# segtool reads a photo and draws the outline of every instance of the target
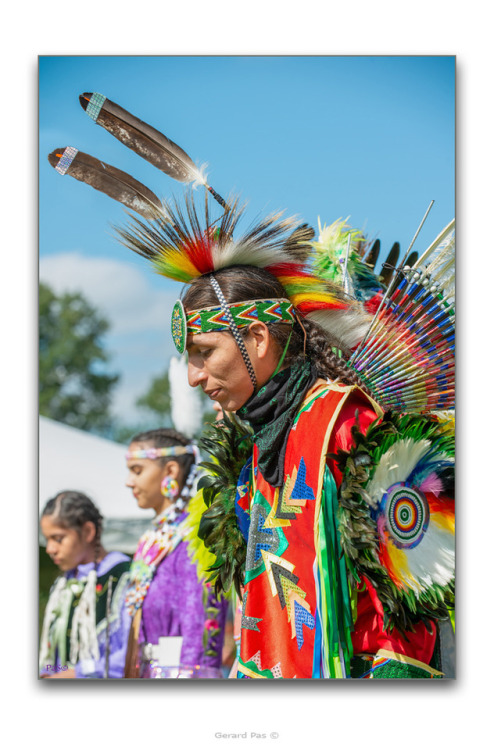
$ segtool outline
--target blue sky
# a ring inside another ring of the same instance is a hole
[[[169,313],[181,286],[155,276],[142,260],[116,243],[110,225],[125,223],[124,207],[68,176],[62,177],[48,164],[47,156],[54,148],[72,145],[130,173],[162,197],[183,195],[183,186],[152,167],[88,118],[77,99],[85,91],[102,93],[177,142],[199,164],[206,162],[209,183],[224,197],[235,191],[248,203],[247,219],[282,208],[316,227],[319,216],[324,224],[349,215],[351,225],[364,229],[370,238],[379,237],[384,253],[398,240],[404,253],[432,199],[435,203],[415,247],[423,250],[455,215],[455,60],[453,56],[297,57],[271,56],[73,57],[59,56],[39,59],[39,232],[40,276],[58,290],[79,288],[102,310],[113,326],[105,342],[112,355],[112,368],[123,376],[114,403],[114,411],[122,420],[133,416],[133,401],[148,388],[151,378],[164,371],[174,350],[169,332]]]

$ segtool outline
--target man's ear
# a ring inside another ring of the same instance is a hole
[[[269,350],[270,338],[269,330],[266,324],[261,321],[257,321],[250,324],[249,329],[249,334],[254,344],[257,356],[260,359],[265,358]]]

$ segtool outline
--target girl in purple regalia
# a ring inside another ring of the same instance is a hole
[[[211,587],[200,577],[188,539],[191,529],[187,507],[196,479],[198,453],[197,448],[184,435],[172,429],[161,428],[142,433],[133,437],[126,456],[128,471],[127,485],[132,491],[140,508],[152,508],[156,514],[152,527],[140,539],[131,567],[131,585],[127,598],[128,610],[133,620],[129,642],[125,677],[147,676],[145,669],[146,654],[151,646],[159,646],[160,639],[172,636],[182,637],[180,667],[191,670],[198,676],[221,677],[221,662],[227,602],[217,600]]]
[[[123,678],[130,620],[125,607],[125,599],[129,578],[130,558],[119,551],[107,552],[101,545],[102,516],[92,501],[82,493],[74,491],[62,491],[47,502],[42,512],[41,528],[46,540],[46,552],[63,573],[53,584],[44,615],[39,654],[39,673],[42,678]]]

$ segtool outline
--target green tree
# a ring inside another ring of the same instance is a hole
[[[40,388],[39,405],[40,414],[84,430],[103,433],[111,427],[110,407],[112,390],[120,376],[105,373],[105,365],[110,359],[102,344],[102,338],[109,328],[109,324],[87,301],[81,293],[65,293],[57,296],[48,285],[41,283],[39,294],[39,384]]]
[[[167,370],[163,374],[153,379],[149,388],[146,393],[141,396],[136,402],[136,406],[146,408],[159,418],[160,422],[169,425],[171,422],[171,406],[169,380]]]
[[[152,413],[154,419],[158,421],[161,426],[167,427],[172,425],[171,412],[171,401],[168,370],[161,375],[152,380],[149,388],[136,402],[136,406],[145,408]],[[203,425],[215,421],[216,415],[213,409],[209,408],[211,403],[207,396],[199,389],[201,400],[206,408],[203,414]]]

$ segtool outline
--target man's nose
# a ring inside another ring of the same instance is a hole
[[[189,361],[188,366],[188,382],[191,387],[196,387],[206,380],[206,375],[203,369],[197,367]]]

